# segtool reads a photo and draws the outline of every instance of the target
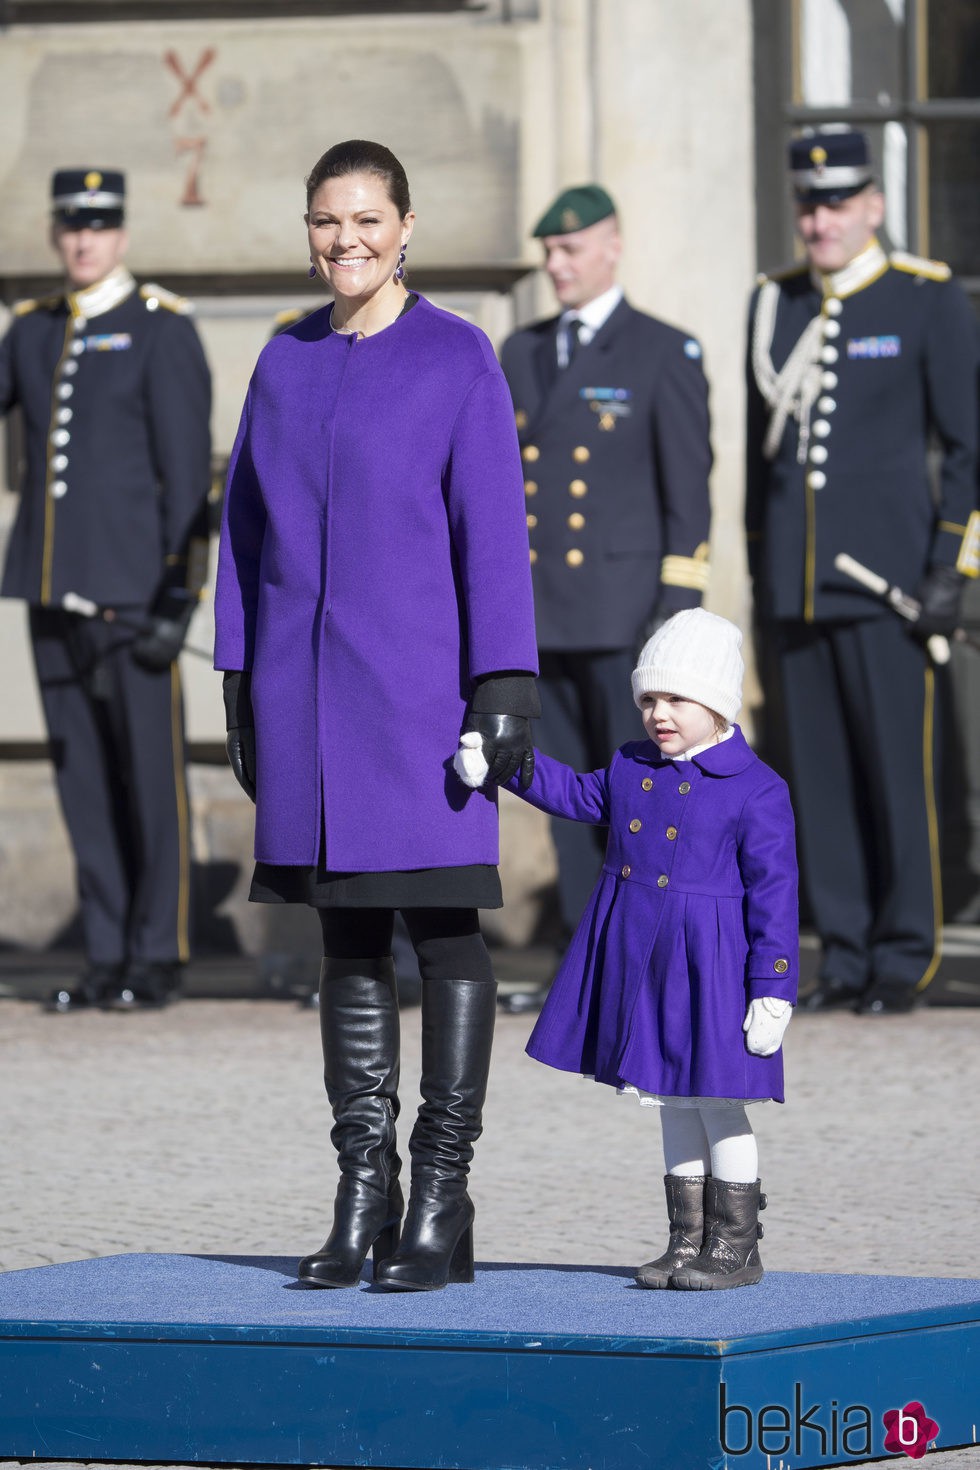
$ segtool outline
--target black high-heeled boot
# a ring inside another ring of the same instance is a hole
[[[488,1079],[496,1006],[496,986],[492,981],[436,978],[422,974],[422,1102],[410,1142],[412,1177],[409,1205],[399,1248],[376,1272],[377,1285],[391,1290],[424,1291],[473,1280],[472,1226],[475,1212],[466,1187],[473,1147],[482,1130],[482,1111]]]
[[[323,1247],[299,1262],[299,1279],[313,1286],[332,1288],[354,1287],[373,1247],[374,1271],[396,1248],[404,1205],[399,1179],[400,1163],[396,1149],[395,1124],[399,1109],[397,1093],[399,1077],[399,1012],[393,960],[386,959],[324,960],[321,965],[319,1010],[326,1090],[335,1119],[331,1134],[341,1173],[335,1204],[333,1228]]]

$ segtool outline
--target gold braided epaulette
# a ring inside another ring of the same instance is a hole
[[[950,279],[952,275],[951,267],[945,262],[914,255],[904,251],[896,250],[889,254],[889,263],[894,269],[935,281],[945,281]]]
[[[772,271],[759,273],[756,278],[756,284],[760,286],[769,281],[780,282],[804,274],[810,269],[806,262],[795,262],[794,264]]]
[[[46,297],[33,299],[25,299],[14,303],[12,310],[15,317],[25,316],[38,309],[52,309],[62,301],[63,297],[55,295]]]
[[[145,303],[148,310],[155,310],[160,307],[178,314],[189,314],[193,312],[193,305],[188,299],[179,295],[156,283],[145,283],[139,287],[139,294]]]

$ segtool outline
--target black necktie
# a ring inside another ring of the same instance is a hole
[[[567,366],[571,364],[581,343],[579,333],[583,324],[578,317],[570,317],[566,323]]]

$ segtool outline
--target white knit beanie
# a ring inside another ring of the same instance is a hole
[[[741,707],[744,666],[740,651],[742,633],[733,623],[700,607],[677,612],[645,643],[632,676],[633,697],[638,708],[645,693],[673,693],[700,703],[732,722]]]

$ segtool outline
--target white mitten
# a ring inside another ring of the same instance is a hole
[[[486,778],[489,768],[483,754],[481,736],[475,730],[461,734],[459,745],[453,757],[453,767],[460,780],[467,786],[475,789],[481,787]]]
[[[743,1024],[743,1031],[746,1035],[746,1047],[751,1054],[762,1057],[772,1056],[779,1048],[792,1015],[792,1005],[788,1000],[772,997],[753,999],[749,1004]]]

